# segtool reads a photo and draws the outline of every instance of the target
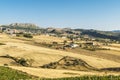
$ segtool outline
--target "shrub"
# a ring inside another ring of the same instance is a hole
[[[21,58],[17,60],[17,63],[21,64],[23,66],[27,66],[30,65],[26,62],[28,61],[23,58]]]
[[[20,34],[16,34],[17,37],[20,37]]]
[[[53,47],[54,46],[57,46],[58,44],[58,42],[52,42]]]
[[[4,66],[8,66],[8,64],[4,64]]]
[[[4,43],[0,43],[0,45],[7,45]]]
[[[66,46],[67,40],[64,40],[63,44],[64,42],[64,46],[65,44]]]
[[[33,38],[34,37],[30,34],[24,34],[23,37],[29,38]]]

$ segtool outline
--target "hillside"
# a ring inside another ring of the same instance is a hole
[[[87,29],[77,29],[63,28],[51,28],[53,27],[45,28],[41,28],[38,26],[34,24],[28,23],[12,23],[14,24],[5,25],[1,25],[0,27],[14,29],[20,30],[24,30],[26,32],[38,33],[39,35],[39,33],[44,34],[53,34],[58,36],[62,36],[62,35],[66,34],[67,36],[74,35],[78,37],[81,37],[87,35],[92,38],[104,39],[108,39],[120,41],[120,35],[119,30],[111,31],[103,31],[90,29],[86,30]]]
[[[103,31],[90,29],[86,30],[87,29],[75,29],[63,28],[59,29],[61,28],[48,28],[44,30],[48,33],[62,34],[66,33],[67,34],[74,34],[72,35],[76,34],[80,36],[77,37],[85,36],[83,35],[88,35],[89,37],[98,38],[105,39],[118,40],[119,42],[120,38],[120,34],[117,30],[117,32],[109,31]]]
[[[115,33],[111,31],[103,31],[93,30],[89,30],[79,29],[75,29],[75,31],[80,31],[81,33],[81,35],[88,35],[92,37],[98,38],[109,39],[114,40],[118,40],[119,42],[120,38],[120,33]]]
[[[0,56],[6,55],[7,54],[14,57],[22,57],[32,59],[33,59],[36,61],[32,64],[35,66],[41,66],[45,64],[47,64],[51,62],[57,61],[63,57],[65,56],[69,56],[77,58],[79,58],[85,61],[90,65],[97,68],[104,68],[118,66],[118,68],[120,64],[119,63],[114,61],[114,58],[113,60],[108,58],[108,60],[106,57],[102,58],[99,58],[99,56],[93,56],[91,55],[93,52],[82,50],[80,48],[78,52],[74,52],[74,49],[73,52],[69,52],[60,50],[51,49],[39,46],[36,46],[36,44],[32,44],[32,45],[28,43],[31,43],[36,40],[38,41],[41,40],[39,41],[45,41],[46,38],[47,40],[47,36],[42,40],[42,38],[37,36],[38,37],[33,38],[33,40],[27,40],[29,39],[25,40],[21,38],[21,39],[12,38],[6,35],[1,35],[0,38],[1,36],[0,42],[5,43],[5,45],[0,45],[1,49],[0,52]],[[118,54],[120,53],[115,51],[110,53],[110,51],[108,52],[107,49],[104,53],[100,51],[96,52],[98,53],[94,52],[94,53],[99,54],[104,54],[108,55],[108,53],[111,54],[115,53],[114,55],[120,55]],[[56,39],[56,37],[50,37],[48,35],[49,40],[52,40],[54,38],[54,40],[59,41],[60,41],[60,38]],[[86,54],[86,53],[90,55],[89,56],[87,55]],[[110,63],[112,62],[113,64]],[[107,53],[105,53],[106,51]],[[62,42],[62,39],[61,40]]]
[[[17,29],[21,29],[19,28],[23,29],[21,28],[25,29],[27,28],[28,29],[36,29],[40,28],[36,25],[31,23],[11,23],[13,24],[6,25],[2,25],[3,27],[7,27]]]
[[[99,68],[115,67],[119,67],[120,63],[112,61],[105,59],[93,57],[92,56],[88,56],[81,54],[77,54],[69,52],[62,51],[51,49],[40,47],[35,46],[27,44],[19,43],[15,42],[17,43],[10,42],[8,43],[5,44],[7,45],[1,46],[0,56],[6,55],[6,54],[10,55],[14,57],[22,57],[28,59],[33,59],[34,61],[33,66],[39,66],[55,61],[60,59],[65,56],[69,56],[79,58],[85,61],[94,67]],[[3,64],[5,63],[3,62],[2,62]]]
[[[120,30],[113,30],[113,32],[116,32],[120,33]]]
[[[69,34],[67,35],[73,34],[73,35],[77,34],[78,38],[79,37],[87,35],[90,37],[95,38],[107,39],[116,40],[120,41],[120,33],[119,32],[107,31],[102,31],[90,29],[89,30],[83,29],[75,29],[63,28],[59,29],[61,28],[48,28],[44,30],[48,33],[61,34]]]
[[[19,79],[26,80],[68,80],[81,79],[85,79],[89,80],[98,78],[99,79],[104,79],[109,80],[110,77],[112,77],[112,79],[114,79],[118,78],[118,80],[120,76],[90,76],[89,77],[87,76],[77,77],[71,75],[79,75],[82,73],[75,71],[77,72],[73,71],[67,71],[63,70],[65,71],[53,70],[54,72],[51,71],[52,70],[48,70],[36,69],[36,71],[33,67],[33,69],[31,68],[27,68],[21,67],[21,69],[17,70],[14,69],[6,67],[0,66],[0,75],[3,77],[0,77],[0,80],[21,80]],[[49,71],[51,73],[55,73],[58,75],[54,76],[56,75],[54,74],[51,75],[52,76],[54,77],[49,77],[50,75],[49,76],[47,76],[45,75],[49,73],[44,74],[46,73],[43,74],[43,70],[44,72],[48,72]],[[33,75],[31,75],[21,71],[23,71],[23,69],[28,72],[29,71],[33,71],[36,73],[31,72],[34,74]],[[36,77],[37,76],[38,76],[38,73],[40,75],[41,75],[40,78]],[[64,74],[64,78],[57,77],[59,76],[63,76]],[[83,72],[83,74],[88,74],[84,72]],[[37,75],[36,76],[32,76],[35,75],[36,74],[37,74]],[[18,69],[20,67],[16,68]],[[92,74],[94,75],[96,73]],[[39,73],[37,72],[41,72]]]
[[[14,29],[26,32],[37,33],[45,32],[43,31],[45,30],[36,25],[31,23],[11,23],[13,24],[5,25],[1,25],[0,27],[2,27],[4,31],[5,28],[11,29]]]
[[[64,57],[58,61],[49,63],[50,64],[46,64],[40,67],[44,68],[55,69],[66,69],[70,70],[83,71],[87,71],[98,70],[88,64],[84,61],[80,59],[75,58],[67,56]]]
[[[49,43],[55,41],[59,43],[63,42],[65,39],[58,37],[51,36],[45,35],[38,35],[33,37],[32,39],[20,37],[12,36],[2,33],[0,35],[0,44],[1,42],[0,49],[0,56],[4,56],[9,55],[15,59],[17,58],[18,59],[23,58],[26,60],[33,60],[32,65],[28,67],[25,67],[25,65],[17,65],[17,63],[12,58],[8,58],[0,57],[0,65],[2,66],[6,64],[10,67],[14,69],[22,71],[35,76],[42,77],[53,78],[58,77],[56,78],[63,77],[70,77],[89,75],[104,75],[105,73],[106,72],[91,71],[91,66],[98,69],[105,69],[118,68],[119,70],[120,64],[119,60],[120,56],[118,55],[120,55],[119,51],[113,50],[90,51],[78,48],[74,49],[67,50],[59,50],[47,47],[44,47],[39,44],[40,43],[44,42]],[[47,69],[41,68],[39,67],[52,62],[58,62],[59,61],[58,68],[54,69]],[[61,65],[64,67],[66,67],[63,65],[67,65],[72,62],[73,64],[77,62],[73,62],[76,61],[77,61],[78,65],[73,66],[70,64],[71,66],[67,66],[68,67],[66,68],[62,68]],[[106,75],[110,75],[108,74],[115,75],[119,75],[119,72],[112,72],[112,73],[108,71]],[[66,56],[68,56],[66,61],[62,58]],[[119,47],[119,45],[114,45],[116,44],[110,46],[116,47]],[[84,66],[80,65],[80,63],[83,63]],[[79,68],[79,72],[74,70],[78,70]],[[84,71],[87,70],[88,70],[88,72]],[[54,74],[52,73],[55,72]],[[57,73],[58,75],[55,74]],[[37,41],[37,45],[36,43]],[[73,51],[70,51],[71,50]],[[60,60],[61,59],[63,60]],[[23,61],[24,63],[24,60]],[[46,76],[47,75],[49,76]]]

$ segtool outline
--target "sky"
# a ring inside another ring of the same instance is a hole
[[[120,0],[0,0],[0,22],[1,26],[2,24],[19,23],[32,23],[36,24],[41,27],[45,28],[47,27],[68,28],[72,28],[89,29],[93,29],[109,31],[110,30],[120,30]]]

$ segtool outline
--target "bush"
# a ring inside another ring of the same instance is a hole
[[[26,59],[22,58],[21,58],[17,60],[17,63],[21,64],[23,66],[29,66],[29,64],[28,64]]]
[[[30,34],[24,34],[23,37],[29,38],[33,38],[34,37]]]
[[[7,45],[4,43],[0,43],[0,45]]]
[[[20,34],[16,34],[17,37],[20,37]]]
[[[4,64],[4,66],[8,66],[8,64]]]

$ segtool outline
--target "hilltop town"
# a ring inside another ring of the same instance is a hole
[[[108,45],[112,43],[116,43],[116,44],[118,43],[119,45],[120,41],[120,34],[119,32],[105,31],[91,30],[93,29],[89,30],[79,29],[61,28],[41,28],[34,24],[28,23],[12,23],[14,24],[6,25],[1,25],[0,27],[0,31],[1,33],[5,33],[11,36],[20,37],[24,37],[33,38],[35,36],[41,35],[57,37],[59,38],[66,39],[63,41],[64,45],[64,46],[60,44],[59,43],[54,41],[50,43],[52,43],[52,44],[57,47],[54,48],[58,49],[61,49],[78,47],[85,48],[89,50],[90,48],[90,50],[94,50],[98,48],[99,49],[103,49],[105,48],[100,48],[101,45]],[[48,45],[50,45],[49,43]],[[44,46],[44,43],[43,44]]]

